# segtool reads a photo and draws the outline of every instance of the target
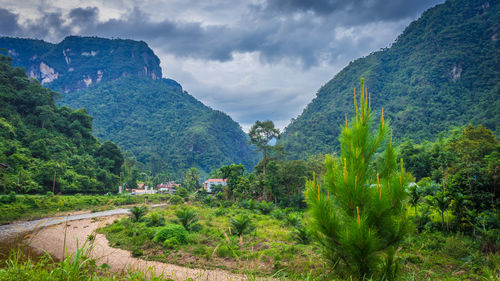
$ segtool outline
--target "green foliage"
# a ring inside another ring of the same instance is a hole
[[[72,110],[66,107],[57,108],[53,99],[58,94],[42,87],[38,82],[28,80],[23,70],[11,66],[12,60],[7,57],[0,55],[0,83],[1,87],[0,104],[0,124],[2,128],[0,135],[0,163],[6,163],[8,167],[0,171],[0,194],[13,191],[19,194],[28,193],[45,193],[52,190],[55,172],[55,193],[101,193],[116,191],[119,180],[119,170],[124,158],[119,149],[113,143],[105,143],[101,145],[91,134],[92,126],[92,118],[86,114],[85,110]]]
[[[186,175],[184,181],[184,185],[188,191],[195,191],[199,189],[201,187],[200,180],[200,174],[197,168],[190,168],[186,173]],[[185,196],[180,195],[183,197]]]
[[[249,132],[250,142],[253,144],[262,152],[263,156],[261,163],[265,174],[266,166],[273,153],[278,155],[273,157],[280,156],[283,151],[281,145],[271,145],[270,142],[274,140],[278,140],[281,137],[280,130],[274,127],[274,123],[270,120],[265,121],[257,121],[251,128]]]
[[[310,224],[316,241],[321,244],[328,260],[334,263],[342,260],[351,275],[357,276],[361,279],[385,275],[388,279],[394,272],[394,253],[407,231],[407,222],[405,212],[406,189],[411,175],[405,173],[402,161],[398,172],[395,153],[392,146],[392,135],[380,159],[376,162],[375,153],[383,143],[389,129],[382,115],[377,132],[372,132],[371,110],[367,92],[361,79],[360,103],[359,108],[355,95],[354,102],[356,114],[348,127],[346,115],[346,125],[342,127],[340,160],[330,156],[326,157],[326,172],[322,184],[315,179],[307,183],[306,194],[311,219]],[[389,266],[381,271],[381,267],[384,263]]]
[[[142,220],[143,217],[147,214],[148,210],[147,206],[143,205],[141,206],[132,206],[134,207],[130,208],[130,212],[133,220],[137,222]]]
[[[242,214],[241,214],[229,219],[229,222],[231,226],[232,232],[234,234],[240,236],[244,234],[245,233],[251,232],[253,229],[252,219],[246,215]]]
[[[165,220],[164,216],[157,212],[154,212],[150,213],[149,217],[146,218],[146,226],[149,227],[153,227],[164,226],[165,224]]]
[[[184,201],[184,199],[180,196],[176,194],[172,196],[169,202],[174,205],[182,204]]]
[[[256,203],[256,208],[263,214],[268,214],[272,211],[274,207],[272,203],[270,202],[266,202],[264,199],[263,201]]]
[[[175,212],[175,216],[176,215],[178,220],[184,228],[188,231],[199,231],[200,229],[200,225],[196,222],[198,222],[198,214],[194,209],[187,207],[183,207]]]
[[[358,82],[359,77],[365,77],[365,81],[371,86],[371,101],[374,108],[385,108],[395,133],[394,139],[404,141],[405,136],[419,142],[436,140],[439,133],[453,126],[460,126],[470,124],[482,124],[498,136],[500,132],[500,82],[498,26],[500,19],[500,2],[458,0],[447,1],[428,10],[417,20],[411,23],[389,48],[385,48],[350,63],[331,80],[319,89],[315,98],[296,119],[287,126],[280,143],[284,146],[289,159],[302,159],[312,154],[329,153],[333,150],[341,147],[337,139],[341,132],[339,128],[331,125],[344,123],[345,108],[348,108],[352,90]],[[380,116],[380,111],[374,112],[375,116]],[[416,159],[404,159],[409,162]],[[428,164],[420,163],[424,168]],[[418,173],[413,176],[421,177]]]
[[[155,242],[160,242],[164,243],[168,240],[167,245],[171,246],[179,244],[185,244],[187,243],[187,239],[188,233],[185,228],[179,225],[173,224],[169,224],[164,227],[160,228],[156,233],[153,240]]]
[[[178,83],[169,79],[152,80],[147,78],[130,76],[99,84],[84,90],[66,93],[61,100],[62,104],[77,107],[85,107],[94,118],[94,128],[96,136],[101,139],[113,141],[124,149],[130,151],[134,158],[155,175],[161,173],[168,173],[177,178],[183,177],[193,166],[203,174],[208,173],[212,168],[233,163],[242,163],[250,169],[254,165],[256,158],[247,143],[248,138],[235,121],[225,114],[207,107],[184,91]],[[188,189],[197,190],[196,175],[193,179],[186,182]]]

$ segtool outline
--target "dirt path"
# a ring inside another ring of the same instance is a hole
[[[132,257],[130,252],[120,249],[112,248],[103,234],[97,234],[95,240],[92,252],[91,257],[97,260],[99,265],[105,263],[109,265],[111,270],[115,272],[120,272],[130,270],[134,270],[147,271],[156,275],[163,274],[163,278],[170,278],[176,280],[185,280],[189,278],[196,280],[246,280],[245,276],[236,274],[221,270],[213,270],[195,269],[164,263],[151,261],[147,261]],[[74,253],[77,248],[77,241],[80,246],[84,243],[89,235],[94,233],[96,229],[112,222],[123,215],[115,215],[108,217],[104,217],[97,219],[85,219],[69,222],[56,225],[43,228],[39,231],[31,238],[29,243],[32,247],[41,251],[46,251],[52,255],[60,259],[65,255],[64,245],[66,244],[69,253]]]

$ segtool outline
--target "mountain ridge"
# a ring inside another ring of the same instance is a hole
[[[303,158],[315,153],[330,153],[339,147],[338,136],[340,131],[339,126],[344,123],[344,115],[352,105],[353,88],[358,87],[360,78],[363,77],[371,93],[372,107],[379,117],[381,107],[393,124],[395,140],[400,141],[406,137],[419,141],[435,139],[439,133],[453,126],[460,126],[469,123],[484,125],[498,134],[500,127],[500,118],[497,113],[500,103],[500,39],[500,15],[498,2],[482,1],[449,0],[428,10],[417,20],[411,23],[390,47],[374,52],[367,56],[353,61],[319,89],[317,95],[306,107],[303,112],[286,127],[282,141],[290,158]]]
[[[181,178],[183,172],[191,167],[198,167],[204,176],[220,166],[235,163],[242,163],[250,171],[258,158],[248,143],[248,138],[239,125],[226,114],[205,105],[182,89],[182,85],[171,79],[163,78],[159,59],[145,42],[130,40],[89,37],[69,36],[56,45],[39,40],[2,37],[0,41],[0,48],[5,48],[13,58],[15,65],[23,67],[31,77],[40,80],[43,85],[63,94],[58,102],[60,106],[70,106],[74,108],[86,108],[87,112],[94,117],[93,132],[102,140],[110,140],[119,145],[122,150],[132,152],[132,156],[155,173],[166,172]]]
[[[61,92],[67,92],[81,90],[101,82],[111,81],[124,76],[145,76],[154,80],[163,78],[159,59],[144,41],[137,41],[126,39],[111,39],[95,37],[68,36],[60,42],[55,44],[46,42],[42,40],[5,37],[0,37],[0,46],[7,49],[8,55],[13,56],[15,66],[25,67],[29,77],[38,79],[44,85]]]

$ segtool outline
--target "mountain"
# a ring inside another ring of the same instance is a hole
[[[116,142],[119,146],[131,151],[138,161],[148,164],[154,161],[163,168],[153,168],[160,170],[166,169],[175,174],[177,170],[184,170],[194,166],[208,173],[212,169],[235,162],[241,163],[250,168],[255,164],[252,151],[248,145],[247,137],[238,124],[225,114],[219,111],[209,108],[184,91],[178,83],[169,79],[152,80],[145,77],[123,77],[114,81],[97,85],[81,91],[64,94],[62,98],[62,103],[76,108],[85,107],[94,118],[94,132],[98,138]]]
[[[159,59],[146,43],[130,40],[69,36],[57,45],[38,40],[2,37],[0,41],[0,48],[4,48],[14,61],[14,65],[24,67],[31,78],[36,78],[45,86],[62,93],[59,104],[79,108],[85,108],[94,119],[94,128],[96,136],[102,140],[109,140],[118,144],[122,150],[130,151],[135,158],[154,172],[168,171],[177,176],[181,176],[184,170],[193,167],[201,168],[202,173],[208,173],[213,169],[230,163],[242,163],[250,170],[256,162],[257,156],[248,144],[248,137],[237,123],[225,114],[207,107],[183,90],[180,84],[170,79],[163,79]]]
[[[0,194],[12,191],[19,193],[41,193],[53,190],[53,181],[55,176],[55,192],[72,193],[102,193],[112,191],[116,192],[119,181],[120,168],[123,162],[123,155],[116,145],[110,142],[101,143],[91,134],[92,128],[92,117],[88,116],[84,110],[75,110],[65,107],[58,108],[54,101],[54,97],[57,93],[42,87],[38,81],[30,80],[22,69],[12,67],[12,60],[6,56],[0,55],[0,164]]]
[[[345,113],[350,113],[353,103],[353,89],[359,86],[359,80],[363,76],[371,94],[372,109],[379,114],[383,106],[385,116],[391,120],[395,140],[400,141],[406,137],[419,141],[435,139],[441,131],[447,130],[451,127],[465,125],[469,123],[482,125],[494,131],[498,137],[500,130],[500,1],[481,1],[449,0],[428,10],[417,20],[411,23],[390,47],[376,52],[352,62],[321,88],[314,99],[295,120],[290,123],[285,130],[282,142],[290,158],[301,158],[318,153],[330,153],[339,148],[340,125],[344,123]]]
[[[14,59],[14,65],[25,68],[30,78],[36,78],[45,86],[60,92],[69,92],[84,89],[92,85],[113,80],[122,77],[130,76],[137,77],[148,77],[153,80],[160,79],[162,75],[159,59],[145,42],[119,39],[115,40],[93,37],[85,37],[69,36],[56,45],[40,40],[4,37],[0,38],[0,48],[8,49],[8,55]]]

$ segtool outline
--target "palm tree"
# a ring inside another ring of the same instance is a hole
[[[190,231],[194,229],[196,224],[198,221],[198,213],[194,210],[191,208],[185,207],[181,209],[176,211],[175,213],[179,221],[187,231]]]
[[[132,213],[132,219],[137,222],[141,220],[147,213],[148,209],[145,205],[139,206],[141,207],[133,206],[130,210],[131,215]]]

